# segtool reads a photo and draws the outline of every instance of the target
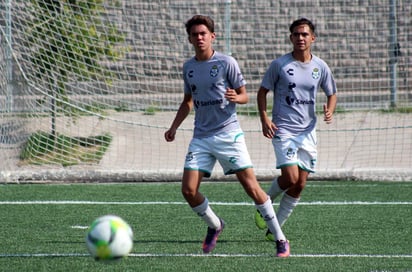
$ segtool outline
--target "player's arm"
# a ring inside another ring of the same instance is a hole
[[[270,119],[267,114],[267,94],[269,90],[261,86],[259,90],[258,91],[257,97],[258,109],[260,118],[262,125],[262,132],[265,137],[269,138],[273,138],[277,129],[276,125]]]
[[[336,94],[334,94],[332,95],[327,97],[327,103],[323,105],[324,119],[324,121],[328,124],[332,122],[333,118],[333,114],[335,110],[337,102],[337,98]]]
[[[165,139],[169,142],[174,140],[175,139],[176,131],[178,128],[189,114],[193,107],[193,104],[192,95],[188,94],[185,94],[182,102],[181,103],[177,112],[175,118],[170,127],[165,133],[164,135]]]
[[[249,99],[245,86],[241,86],[240,88],[234,89],[227,88],[225,95],[225,97],[228,101],[239,104],[244,104],[248,103]]]

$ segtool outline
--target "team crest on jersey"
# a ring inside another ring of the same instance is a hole
[[[210,72],[210,76],[212,77],[216,77],[218,74],[219,73],[219,69],[217,65],[213,65],[211,68]]]
[[[312,72],[312,78],[314,79],[318,79],[320,77],[320,73],[318,68],[314,68]]]

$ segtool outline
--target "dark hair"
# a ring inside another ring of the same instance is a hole
[[[214,22],[209,16],[199,15],[195,15],[185,23],[186,31],[188,35],[190,35],[190,31],[193,25],[205,25],[208,29],[210,32],[214,33]]]
[[[296,20],[291,24],[289,29],[291,34],[292,33],[293,33],[295,27],[302,25],[308,25],[311,31],[315,34],[315,25],[309,20],[305,18],[301,18],[297,20]]]

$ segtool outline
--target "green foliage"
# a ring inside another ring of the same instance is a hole
[[[37,46],[34,48],[33,61],[40,68],[38,77],[48,77],[51,72],[56,73],[61,81],[66,82],[71,75],[80,79],[104,79],[108,71],[101,66],[99,62],[103,59],[116,59],[120,53],[114,46],[118,43],[124,41],[124,35],[114,24],[107,20],[104,20],[103,13],[103,0],[71,1],[53,1],[49,0],[47,4],[42,0],[31,0],[34,14],[36,15],[30,25],[30,32],[31,42]]]
[[[159,107],[155,106],[156,105],[151,105],[144,109],[144,113],[142,114],[147,115],[155,115],[156,111],[160,111]]]
[[[404,113],[408,114],[412,113],[412,107],[391,107],[391,108],[384,110],[381,111],[384,113]]]
[[[45,132],[39,131],[31,135],[20,154],[20,158],[23,162],[31,164],[59,164],[66,166],[84,163],[98,163],[105,153],[112,140],[112,136],[108,134],[90,137],[71,137],[63,135],[59,135],[55,136]]]
[[[107,83],[107,78],[113,78],[114,72],[102,66],[101,62],[107,60],[117,60],[123,53],[122,49],[115,46],[125,40],[125,34],[114,24],[104,17],[104,0],[67,0],[63,1],[51,0],[31,0],[30,13],[34,15],[26,27],[25,31],[31,56],[30,63],[34,66],[32,70],[37,72],[36,76],[44,82],[48,82],[50,92],[56,101],[56,107],[55,111],[62,112],[67,115],[76,115],[76,110],[69,105],[66,90],[66,83],[70,81],[78,81],[99,80]]]

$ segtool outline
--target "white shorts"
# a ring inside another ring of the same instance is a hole
[[[277,162],[276,163],[277,170],[286,166],[294,165],[298,165],[302,169],[308,172],[314,173],[315,171],[317,160],[317,146],[316,131],[314,130],[308,134],[304,134],[297,136],[275,136],[272,141]]]
[[[197,170],[205,173],[205,177],[210,177],[217,159],[222,167],[225,175],[233,174],[242,170],[253,167],[250,156],[247,149],[243,132],[241,129],[229,132],[222,133],[210,137],[198,139],[199,138],[193,138],[189,145],[184,167],[185,170]]]

